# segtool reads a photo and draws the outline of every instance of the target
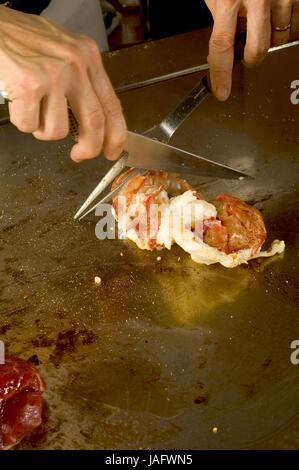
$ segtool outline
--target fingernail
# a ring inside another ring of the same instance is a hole
[[[228,88],[222,85],[216,88],[216,96],[219,100],[223,101],[227,100],[228,96],[229,96],[229,92]]]

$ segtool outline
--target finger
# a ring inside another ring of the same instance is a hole
[[[9,107],[10,119],[11,123],[15,125],[21,132],[30,133],[34,132],[39,128],[40,122],[40,101],[36,100],[16,99],[16,100],[9,102]]]
[[[61,94],[54,93],[44,98],[41,105],[41,112],[40,125],[38,129],[33,133],[34,137],[40,140],[47,141],[62,140],[67,136],[69,132],[68,111],[66,98]]]
[[[263,60],[270,46],[271,40],[271,5],[269,0],[248,0],[247,19],[247,39],[244,54],[244,61],[249,66],[254,66]]]
[[[212,88],[216,96],[219,100],[224,101],[229,97],[231,90],[232,73],[234,58],[234,45],[238,14],[239,2],[234,2],[228,6],[227,2],[218,2],[214,17],[214,26],[209,47],[209,59],[211,80]]]
[[[291,41],[295,41],[299,36],[299,0],[294,0],[292,11],[291,26],[291,32],[290,39]]]
[[[104,73],[94,77],[93,82],[98,97],[102,105],[106,120],[104,144],[103,145],[105,156],[110,160],[116,160],[122,152],[127,135],[127,129],[120,102],[116,96],[112,86],[104,70],[103,71]]]
[[[102,107],[90,83],[87,79],[85,85],[76,93],[72,92],[68,98],[72,111],[78,123],[78,143],[73,148],[71,152],[71,158],[76,162],[97,157],[100,153],[103,147],[105,124],[105,118]]]
[[[104,68],[100,52],[96,44],[85,39],[85,46],[86,46],[90,62],[90,68],[89,72],[92,85],[97,96],[102,105],[105,117],[105,134],[103,148],[106,157],[111,160],[118,158],[123,148],[127,134],[127,129],[125,119],[122,110],[120,102],[115,93],[111,83]]]
[[[288,42],[290,38],[291,28],[292,10],[293,0],[273,0],[272,11],[272,42],[273,46],[278,46],[284,44]],[[274,28],[282,29],[287,28],[287,29],[279,31]]]

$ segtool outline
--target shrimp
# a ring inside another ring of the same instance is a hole
[[[170,197],[174,197],[192,189],[191,185],[188,182],[177,175],[166,172],[158,171],[147,171],[140,175],[134,176],[129,180],[121,191],[119,195],[126,197],[128,204],[131,202],[135,195],[139,192],[147,193],[153,189],[165,190]],[[115,180],[111,188],[114,189],[125,180],[135,169],[129,169]]]
[[[122,197],[122,203],[125,203],[125,209],[127,217],[122,218],[123,224],[121,225],[126,225],[126,233],[127,237],[136,242],[140,248],[150,250],[165,248],[157,243],[157,235],[160,227],[163,205],[168,205],[170,198],[180,195],[193,188],[188,182],[177,175],[159,171],[147,171],[140,175],[134,176],[127,182],[113,202],[114,211],[118,220],[120,221],[120,208],[119,203]],[[113,189],[123,182],[133,170],[130,169],[115,180],[112,186]],[[156,220],[151,221],[151,217]]]

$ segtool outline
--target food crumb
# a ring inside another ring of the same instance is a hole
[[[94,280],[94,281],[96,285],[100,285],[102,283],[102,279],[101,278],[96,276]]]
[[[121,252],[120,255],[122,257],[125,255]]]
[[[213,427],[212,432],[215,434],[219,433],[218,432],[218,427],[214,426],[216,427]]]
[[[160,257],[161,256],[157,257],[157,261],[159,262],[163,259]]]

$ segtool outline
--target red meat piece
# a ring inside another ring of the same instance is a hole
[[[26,361],[14,358],[6,358],[6,363],[0,366],[0,450],[8,449],[18,444],[21,440],[35,429],[40,426],[42,419],[42,415],[43,403],[42,394],[45,388],[44,384],[37,371],[33,365]]]

